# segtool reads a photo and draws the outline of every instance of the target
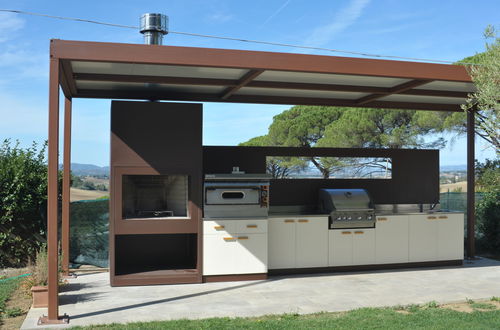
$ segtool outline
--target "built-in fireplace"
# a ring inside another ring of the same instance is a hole
[[[188,175],[123,175],[122,180],[122,216],[124,220],[132,220],[158,218],[176,218],[188,216]]]

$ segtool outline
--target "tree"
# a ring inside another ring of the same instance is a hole
[[[424,138],[427,134],[440,132],[441,128],[441,123],[436,116],[432,116],[434,120],[429,120],[428,116],[418,111],[410,110],[374,109],[352,108],[344,109],[343,115],[336,121],[331,123],[325,130],[324,136],[318,141],[317,146],[332,147],[385,148],[444,148],[445,142],[443,138],[438,138],[426,143]]]
[[[304,169],[305,163],[303,160],[292,157],[269,156],[266,160],[266,172],[270,174],[274,179],[280,179],[287,178],[291,173],[300,171]],[[245,142],[238,144],[241,146],[270,146],[269,137],[268,135],[264,135],[253,138]]]
[[[0,148],[0,267],[18,267],[25,264],[29,259],[33,260],[37,250],[45,240],[46,224],[47,178],[47,167],[45,161],[46,144],[39,146],[35,143],[30,147],[23,149],[19,147],[19,143],[12,145],[10,140],[5,140]]]
[[[445,141],[441,138],[437,138],[432,141],[425,141],[423,136],[441,131],[445,114],[404,110],[380,109],[303,106],[295,106],[274,117],[267,135],[251,139],[241,145],[251,145],[285,146],[304,147],[357,147],[380,148],[395,148],[412,147],[429,148],[444,147]],[[306,168],[308,160],[318,169],[324,178],[349,165],[354,166],[359,170],[367,166],[383,168],[387,165],[375,160],[370,163],[359,163],[357,159],[342,159],[334,157],[311,157],[306,159],[302,158],[301,168]],[[279,163],[282,168],[287,163]]]
[[[476,134],[494,148],[497,155],[500,154],[500,79],[500,39],[497,35],[497,31],[492,26],[488,26],[484,34],[487,41],[485,46],[486,51],[464,59],[458,63],[467,63],[467,68],[477,89],[475,93],[470,94],[466,103],[461,107],[465,110],[476,109],[475,116],[475,128]],[[461,134],[467,133],[466,116],[466,112],[451,114],[444,122],[444,129]],[[493,39],[492,43],[488,43],[489,39]]]

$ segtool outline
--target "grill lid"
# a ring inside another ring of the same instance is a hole
[[[319,196],[320,210],[323,212],[329,213],[333,211],[339,211],[343,210],[347,211],[358,210],[356,211],[365,210],[373,210],[373,205],[369,196],[365,189],[320,189]]]

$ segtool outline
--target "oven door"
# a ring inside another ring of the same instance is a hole
[[[260,205],[261,187],[259,184],[240,183],[211,183],[205,185],[205,205]]]

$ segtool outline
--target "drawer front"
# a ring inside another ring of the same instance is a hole
[[[267,220],[236,220],[235,223],[235,229],[236,233],[267,233],[267,229],[268,225]]]
[[[203,223],[203,231],[204,235],[218,235],[216,234],[225,235],[231,235],[236,233],[236,224],[237,220],[212,220],[208,221],[206,219]]]

